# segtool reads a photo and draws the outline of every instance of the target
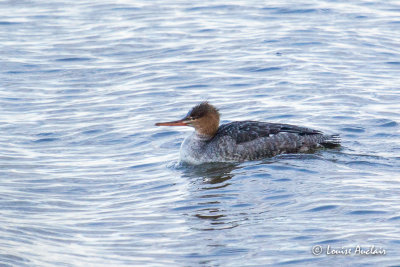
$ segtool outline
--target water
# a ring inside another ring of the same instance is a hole
[[[400,4],[396,1],[340,1],[318,0],[308,3],[273,1],[141,1],[21,1],[0,1],[0,265],[23,266],[165,266],[363,265],[397,265],[400,261],[400,126]],[[254,120],[292,123],[342,135],[342,149],[318,151],[314,154],[287,155],[265,160],[232,164],[214,164],[197,167],[179,165],[179,145],[192,129],[155,127],[154,122],[181,118],[195,104],[207,99],[221,110],[223,123],[236,120]],[[362,256],[354,254],[357,244],[366,250],[371,246],[385,250],[385,256]],[[351,256],[327,256],[328,245],[332,249],[353,249]],[[315,257],[310,250],[320,244],[323,254]]]

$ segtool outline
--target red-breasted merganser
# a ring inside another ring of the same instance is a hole
[[[340,139],[339,135],[325,135],[320,131],[302,127],[286,124],[251,121],[236,121],[219,126],[220,115],[217,108],[207,102],[203,102],[194,107],[183,119],[169,122],[156,123],[155,126],[190,126],[195,128],[195,132],[186,138],[182,144],[180,150],[180,158],[182,162],[186,162],[192,164],[199,164],[209,162],[233,162],[259,159],[285,153],[289,153],[306,152],[321,147],[333,147],[340,146]]]

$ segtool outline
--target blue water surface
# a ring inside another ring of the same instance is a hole
[[[43,1],[7,0],[0,3],[0,266],[309,266],[394,266],[400,263],[400,4],[396,1],[339,1],[323,0],[307,1],[126,1]],[[290,123],[342,135],[342,149],[322,150],[312,154],[286,155],[264,160],[231,164],[210,164],[196,167],[179,164],[179,144],[193,129],[154,127],[154,122],[179,119],[194,105],[206,99],[220,109],[223,123],[239,119]],[[366,250],[373,246],[386,255],[360,255],[355,253],[357,245]],[[351,255],[329,255],[329,249],[352,249]],[[315,247],[323,249],[320,255],[312,255]]]

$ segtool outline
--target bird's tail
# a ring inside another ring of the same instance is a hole
[[[335,134],[333,135],[324,135],[324,139],[320,144],[325,147],[328,148],[332,148],[339,147],[341,143],[341,139],[339,134]]]

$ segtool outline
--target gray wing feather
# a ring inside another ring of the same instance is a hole
[[[248,142],[263,137],[269,137],[281,133],[291,133],[296,134],[301,136],[310,135],[322,134],[322,132],[315,130],[303,127],[287,124],[272,123],[252,121],[244,121],[240,122],[234,122],[223,125],[219,127],[217,134],[218,137],[226,136],[230,136],[238,144]]]

